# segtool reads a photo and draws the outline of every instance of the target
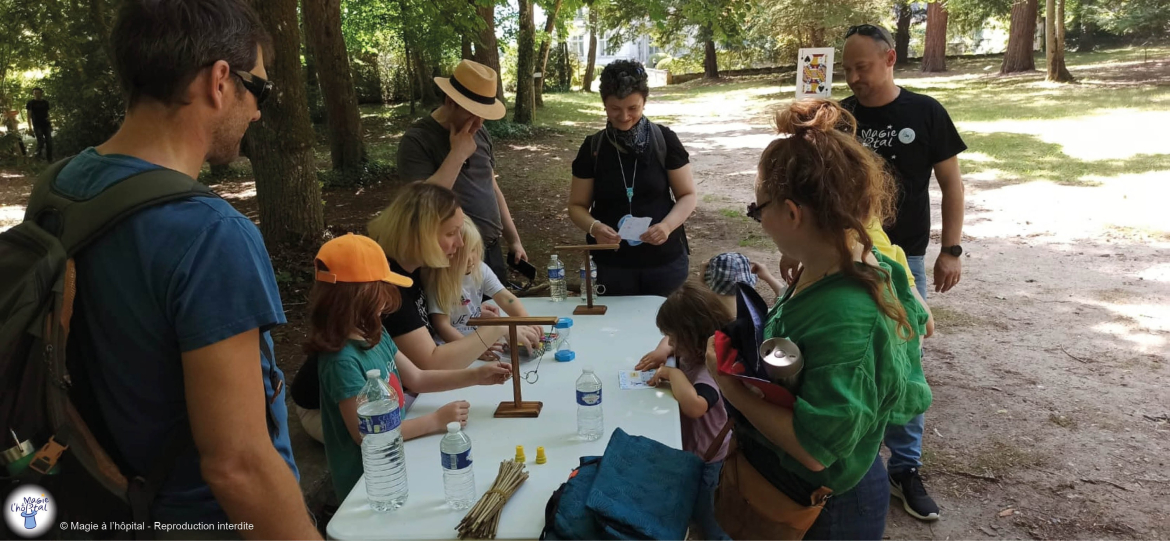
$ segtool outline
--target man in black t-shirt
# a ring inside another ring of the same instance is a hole
[[[893,39],[885,28],[867,24],[852,27],[847,34],[843,57],[843,66],[847,83],[855,95],[842,101],[842,105],[853,113],[858,122],[858,136],[862,143],[883,157],[899,188],[895,221],[885,229],[891,242],[904,250],[919,293],[926,300],[925,253],[930,241],[931,226],[929,184],[932,171],[942,192],[942,248],[934,267],[934,292],[945,293],[959,282],[961,275],[960,244],[964,211],[964,192],[957,155],[966,148],[946,110],[934,99],[899,87],[894,83],[893,68],[897,59]],[[938,520],[938,507],[926,492],[919,475],[924,418],[920,415],[906,425],[888,427],[885,442],[892,452],[888,467],[892,494],[902,499],[904,508],[912,515],[923,520]]]
[[[33,133],[37,141],[37,157],[44,156],[47,161],[52,162],[52,147],[51,126],[49,118],[50,103],[43,99],[43,91],[40,87],[33,90],[34,99],[27,102],[26,106],[29,128]]]

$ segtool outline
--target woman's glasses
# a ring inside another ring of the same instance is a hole
[[[771,203],[771,201],[767,201],[761,204],[753,202],[747,206],[746,215],[757,222],[762,222],[761,213],[763,209]]]

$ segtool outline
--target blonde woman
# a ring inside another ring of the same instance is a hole
[[[399,288],[402,298],[400,308],[383,317],[383,325],[399,349],[421,369],[461,369],[467,367],[507,333],[507,327],[485,327],[459,339],[436,346],[428,315],[427,291],[423,286],[423,269],[444,269],[452,265],[452,259],[463,245],[463,226],[466,218],[453,191],[431,184],[415,182],[404,187],[389,207],[367,225],[370,235],[382,247],[394,272],[413,278],[413,286]],[[450,272],[435,283],[433,289],[444,295],[456,296],[461,289],[462,276]],[[540,337],[530,328],[521,328],[519,334],[520,343],[527,345],[538,343]]]
[[[457,249],[450,266],[445,268],[424,268],[422,275],[427,297],[430,320],[438,344],[456,341],[474,332],[477,328],[466,325],[469,319],[480,317],[483,312],[480,301],[485,298],[491,298],[503,312],[512,317],[528,317],[529,314],[519,299],[505,288],[484,260],[484,242],[471,218],[465,218],[462,233],[463,246]],[[544,330],[538,326],[533,326],[531,330],[539,336]],[[457,290],[450,287],[456,278],[460,286]]]

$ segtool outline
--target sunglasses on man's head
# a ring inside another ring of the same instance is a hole
[[[845,34],[846,39],[856,34],[858,34],[879,40],[885,43],[892,48],[895,46],[887,31],[881,27],[869,24],[863,24],[850,27]]]
[[[269,96],[274,88],[274,83],[249,72],[241,70],[233,70],[232,73],[236,75],[240,79],[244,86],[255,97],[257,104],[258,109]]]

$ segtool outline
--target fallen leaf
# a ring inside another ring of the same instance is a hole
[[[1007,508],[998,513],[999,518],[1000,517],[1006,517],[1011,516],[1015,514],[1015,510],[1012,508]]]

